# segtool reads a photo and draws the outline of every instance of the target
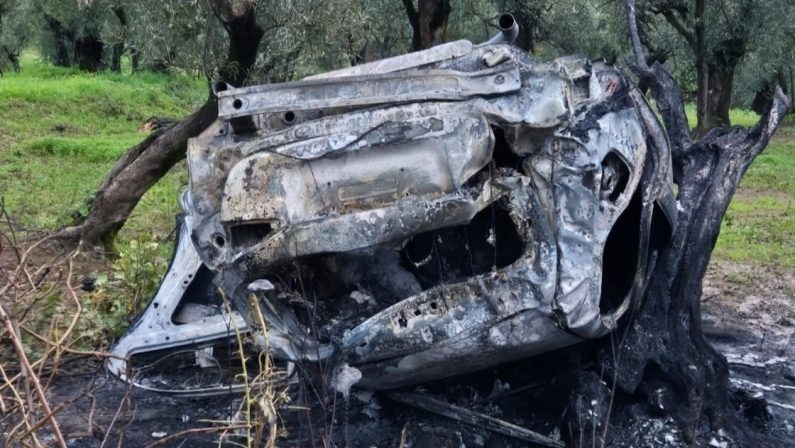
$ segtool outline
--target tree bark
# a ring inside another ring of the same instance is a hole
[[[94,244],[101,243],[108,250],[112,250],[115,237],[145,192],[169,171],[173,165],[185,157],[188,139],[197,135],[217,118],[217,106],[215,98],[211,95],[202,107],[187,118],[161,131],[157,131],[123,155],[104,179],[89,206],[89,212],[83,222],[76,226],[63,229],[58,235],[62,239]],[[248,0],[216,0],[213,5],[216,15],[222,22],[228,34],[230,45],[226,62],[220,71],[222,79],[237,86],[242,85],[256,57],[256,51],[263,32],[256,22],[255,3]]]
[[[121,59],[124,52],[125,43],[127,36],[128,20],[126,12],[122,4],[117,4],[111,9],[119,22],[120,26],[119,41],[114,43],[112,46],[111,62],[110,67],[111,71],[119,73],[121,72]]]
[[[750,446],[749,434],[735,416],[728,394],[728,362],[704,338],[701,326],[701,305],[702,283],[723,217],[741,178],[755,158],[765,148],[790,106],[789,100],[779,88],[761,121],[752,129],[719,127],[710,131],[695,143],[690,139],[680,91],[670,74],[659,64],[647,68],[636,48],[636,72],[649,83],[670,139],[674,179],[679,188],[677,199],[679,212],[672,238],[656,252],[654,269],[641,306],[627,322],[619,344],[611,339],[599,351],[599,370],[606,373],[609,389],[594,372],[582,374],[570,399],[569,427],[574,430],[570,443],[598,433],[599,446],[610,446],[607,424],[611,410],[622,398],[635,403],[645,398],[645,411],[650,415],[670,416],[678,423],[688,443],[693,443],[704,422],[714,431],[724,428],[739,446]],[[603,419],[586,418],[583,403],[592,403]],[[662,130],[651,129],[648,141],[664,141]],[[631,40],[636,41],[632,24],[634,17],[628,13]],[[625,0],[628,11],[634,6],[634,0]],[[628,447],[633,441],[621,440]],[[613,422],[614,427],[627,422]],[[752,446],[760,446],[757,439]]]
[[[102,66],[102,56],[104,45],[98,36],[93,33],[88,33],[74,40],[74,59],[79,69],[93,73],[99,71]]]
[[[74,32],[68,28],[53,16],[43,13],[45,21],[53,39],[55,50],[53,57],[53,65],[65,67],[71,66],[72,62],[72,49],[74,38]]]
[[[709,118],[709,128],[722,125],[729,126],[730,122],[729,112],[731,108],[732,90],[735,68],[733,65],[729,66],[720,66],[716,64],[707,64],[707,74],[709,90],[707,97],[708,99],[707,106],[708,110],[706,114]]]
[[[179,161],[184,158],[188,139],[198,134],[214,121],[217,115],[217,105],[214,98],[210,98],[201,108],[188,117],[161,132],[155,132],[123,155],[105,178],[91,203],[89,212],[84,222],[77,228],[73,228],[70,233],[79,232],[76,236],[88,243],[102,243],[105,248],[112,251],[114,238],[126,221],[142,196]]]
[[[429,48],[442,42],[446,28],[448,18],[452,8],[449,0],[419,0],[416,8],[412,0],[402,0],[411,26],[413,31],[412,40],[412,50],[417,51]]]

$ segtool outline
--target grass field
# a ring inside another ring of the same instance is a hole
[[[7,72],[0,80],[0,195],[4,198],[6,207],[22,227],[28,229],[54,229],[71,223],[73,211],[86,212],[85,203],[116,159],[127,149],[143,139],[146,135],[137,131],[142,122],[153,116],[179,118],[187,114],[204,101],[207,91],[203,81],[182,77],[146,73],[133,75],[101,74],[86,74],[76,70],[55,67],[37,60],[34,54],[24,54],[21,73]],[[122,238],[150,229],[160,233],[173,226],[173,217],[178,209],[176,201],[178,191],[187,179],[183,170],[175,170],[146,195],[123,233]]]
[[[28,229],[54,229],[71,223],[74,210],[85,213],[85,203],[118,156],[145,137],[138,129],[142,122],[152,116],[179,118],[189,113],[204,100],[207,91],[203,81],[185,77],[149,74],[121,75],[104,73],[94,75],[52,66],[37,60],[34,54],[24,54],[22,73],[7,73],[0,80],[0,193],[8,209],[22,227]],[[735,261],[795,266],[795,126],[790,122],[776,137],[764,154],[757,159],[745,177],[724,221],[716,252],[717,258]],[[185,169],[180,166],[147,194],[120,235],[120,244],[146,233],[162,240],[172,230],[174,214],[178,212],[177,195],[186,181]],[[751,126],[758,118],[752,111],[734,110],[731,118],[736,125]],[[689,106],[688,113],[692,119],[696,112]]]

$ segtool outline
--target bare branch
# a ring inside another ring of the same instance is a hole
[[[38,378],[29,361],[26,353],[21,341],[21,335],[16,321],[10,309],[4,304],[0,304],[0,318],[3,322],[7,332],[17,354],[18,359],[24,372],[25,379],[34,389],[40,404],[46,415],[45,420],[49,420],[58,445],[65,448],[67,445],[65,440],[56,421],[53,417],[53,411],[50,407],[44,391]],[[31,427],[28,431],[32,431]]]
[[[672,146],[671,150],[674,155],[682,152],[692,145],[688,122],[684,109],[683,96],[681,90],[676,82],[670,74],[659,62],[655,62],[651,68],[647,65],[641,44],[637,26],[637,12],[635,6],[635,0],[625,0],[625,8],[629,37],[635,58],[635,65],[633,69],[639,76],[643,82],[650,86],[659,111],[661,115]]]
[[[691,47],[695,49],[697,44],[695,34],[690,30],[686,26],[676,14],[673,10],[667,9],[660,11],[661,13],[671,25],[688,43]]]

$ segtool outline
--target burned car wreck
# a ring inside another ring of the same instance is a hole
[[[318,75],[296,82],[239,88],[217,84],[218,120],[188,145],[190,184],[182,199],[184,214],[173,262],[156,296],[128,334],[118,342],[107,367],[120,378],[134,379],[126,359],[142,353],[207,345],[234,335],[230,328],[246,328],[255,340],[264,341],[275,358],[296,362],[331,359],[354,370],[358,388],[387,389],[425,382],[546,352],[607,334],[640,302],[658,244],[669,236],[676,215],[669,148],[656,117],[639,90],[616,68],[575,55],[544,63],[510,44],[516,32],[507,19],[502,34],[481,45],[460,40],[425,50]],[[251,299],[256,301],[265,321],[265,330],[252,315]],[[229,312],[222,302],[225,296],[233,304]]]

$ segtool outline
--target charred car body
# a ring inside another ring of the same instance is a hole
[[[502,34],[482,45],[460,40],[423,51],[314,76],[298,82],[240,88],[218,85],[219,120],[188,144],[189,187],[181,201],[185,214],[173,263],[159,292],[137,324],[113,350],[121,357],[229,338],[231,325],[262,332],[251,315],[251,300],[257,300],[266,322],[268,347],[275,357],[293,361],[314,361],[332,357],[355,368],[362,388],[382,389],[414,384],[526,357],[608,334],[641,298],[657,242],[669,236],[676,209],[673,197],[669,149],[655,116],[638,90],[617,69],[576,56],[543,62],[509,44],[515,29],[507,25]],[[219,288],[238,310],[228,314],[212,292]],[[114,358],[108,366],[115,374],[130,378],[123,360]],[[308,298],[304,279],[322,286]]]

